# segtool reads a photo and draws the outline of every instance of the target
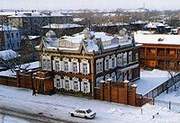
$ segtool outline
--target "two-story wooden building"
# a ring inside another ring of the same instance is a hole
[[[180,35],[176,35],[160,34],[150,34],[136,33],[134,34],[135,40],[136,42],[142,44],[141,48],[140,49],[140,63],[142,67],[159,68],[157,69],[170,70],[179,71],[180,69]]]
[[[51,80],[53,84],[55,89],[65,92],[80,93],[92,97],[96,97],[96,89],[100,88],[100,80],[106,80],[110,78],[115,82],[121,82],[125,80],[133,81],[139,79],[140,75],[139,58],[139,45],[134,44],[133,38],[127,35],[121,37],[117,35],[115,36],[101,32],[95,32],[85,29],[83,32],[75,34],[72,36],[64,36],[60,38],[56,38],[56,34],[52,31],[48,32],[45,37],[43,37],[41,45],[37,47],[37,49],[41,55],[40,56],[41,65],[42,69],[41,72],[49,72],[51,76],[47,79]],[[35,79],[39,78],[37,72]]]

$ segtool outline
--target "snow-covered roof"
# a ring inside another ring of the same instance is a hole
[[[73,24],[67,23],[65,24],[49,24],[45,26],[41,27],[44,28],[58,29],[62,29],[71,28],[82,27],[84,26],[77,24]]]
[[[134,36],[135,42],[143,44],[169,44],[176,45],[180,45],[180,35],[176,35],[162,34],[144,34],[136,32],[135,31]]]
[[[146,24],[148,22],[145,21],[140,20],[136,21],[130,23],[132,24]]]
[[[96,38],[98,38],[102,40],[103,41],[111,40],[115,37],[113,35],[103,32],[95,32],[94,34]]]
[[[140,94],[144,95],[148,93],[150,91],[157,87],[168,80],[169,79],[171,78],[170,74],[166,71],[162,71],[162,70],[155,69],[151,71],[141,69],[140,76],[142,77],[134,83],[137,85],[137,93]]]
[[[73,18],[74,23],[75,22],[79,22],[84,20],[84,18]]]
[[[63,14],[59,12],[54,12],[50,13],[52,12],[48,13],[44,13],[39,11],[32,11],[34,12],[30,11],[26,11],[28,12],[22,11],[24,12],[16,12],[15,14],[15,11],[13,15],[12,13],[9,17],[46,17],[61,16],[70,16],[72,15]]]
[[[110,22],[108,23],[96,24],[91,24],[94,26],[117,26],[130,25],[128,23],[124,23],[118,22],[120,23],[114,23]]]
[[[151,22],[147,24],[143,27],[147,28],[151,28],[164,27],[168,27],[168,25],[158,22]]]
[[[11,50],[6,50],[0,51],[0,59],[6,60],[10,60],[16,58],[18,55],[16,52],[10,49]]]
[[[79,50],[81,45],[83,45],[88,53],[89,52],[97,51],[100,49],[108,49],[117,47],[121,45],[127,45],[132,43],[132,38],[129,38],[129,36],[123,36],[125,37],[120,36],[116,36],[109,34],[108,34],[104,32],[99,32],[89,31],[88,29],[84,29],[84,31],[73,35],[71,36],[62,36],[60,39],[54,38],[56,36],[49,36],[46,33],[46,37],[44,37],[43,43],[46,48],[56,50],[56,49],[61,50]],[[55,35],[54,32],[51,31],[51,34],[54,35]],[[50,38],[51,37],[53,38]]]
[[[39,38],[41,36],[38,36],[28,35],[28,38],[31,40]]]
[[[21,67],[21,69],[25,69],[26,68],[28,70],[36,69],[40,67],[40,62],[38,61],[35,62],[23,64],[19,67]],[[0,72],[0,76],[12,77],[16,77],[16,72],[13,71],[9,69],[10,70],[2,71]]]
[[[16,12],[8,11],[3,11],[5,12],[0,12],[0,15],[9,16],[10,15],[14,15],[15,13]]]
[[[0,31],[8,31],[19,30],[17,28],[13,27],[10,25],[0,25]]]

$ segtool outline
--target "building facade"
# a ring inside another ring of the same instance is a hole
[[[0,25],[0,50],[7,50],[9,49],[18,50],[20,49],[21,39],[20,31],[16,28],[12,27],[8,25],[9,26],[4,25]]]
[[[166,35],[148,34],[135,34],[135,39],[138,43],[142,44],[140,50],[140,63],[142,67],[147,67],[160,69],[167,70],[179,71],[180,69],[180,35]]]
[[[124,80],[135,81],[133,80],[139,79],[140,74],[139,63],[139,47],[134,43],[132,38],[127,35],[123,37],[109,35],[103,32],[93,32],[86,29],[82,32],[71,36],[64,36],[58,39],[53,31],[49,31],[43,39],[41,45],[36,49],[41,53],[40,59],[41,63],[42,71],[47,72],[47,71],[51,73],[53,80],[54,86],[56,90],[62,90],[67,92],[80,93],[93,97],[95,97],[96,93],[96,89],[99,89],[101,80],[105,80],[112,79],[113,82],[121,82]]]
[[[68,15],[57,15],[45,14],[37,12],[29,12],[25,13],[18,13],[14,15],[8,17],[8,22],[13,26],[17,28],[21,29],[22,32],[20,33],[24,34],[33,35],[37,35],[42,34],[41,31],[41,29],[42,27],[52,23],[58,23],[56,24],[65,23],[72,23],[73,21],[73,17]]]

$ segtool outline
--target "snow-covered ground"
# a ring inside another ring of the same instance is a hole
[[[141,108],[137,107],[135,107],[119,104],[102,101],[88,99],[77,97],[59,95],[55,95],[51,96],[43,95],[32,96],[32,92],[31,90],[12,87],[8,87],[6,86],[0,85],[0,106],[5,107],[9,107],[12,109],[20,110],[26,112],[37,114],[39,113],[43,113],[44,115],[56,118],[60,118],[63,120],[78,122],[89,123],[110,123],[108,122],[115,123],[133,123],[131,122],[138,123],[155,123],[153,122],[160,123],[179,123],[180,119],[180,114],[170,111],[168,109],[157,106],[153,106],[149,104],[146,105]],[[92,120],[88,120],[79,118],[71,117],[68,112],[80,107],[81,108],[90,108],[97,112],[97,116],[96,118]],[[154,114],[154,119],[153,117]],[[22,122],[17,122],[20,123]]]
[[[137,93],[140,94],[144,95],[150,91],[157,87],[169,79],[170,79],[170,75],[167,71],[163,71],[161,70],[155,69],[151,71],[149,70],[145,70],[141,69],[140,75],[140,79],[135,82],[135,83],[137,86]]]
[[[168,94],[166,91],[158,96],[159,97],[156,97],[155,101],[155,105],[161,105],[161,107],[169,107],[170,105],[171,110],[175,111],[180,113],[180,81],[177,85],[178,88],[176,89],[175,90],[174,86],[169,89]]]
[[[176,103],[180,103],[180,88],[179,86],[176,90],[172,88],[171,87],[171,91],[170,89],[168,93],[165,92],[160,95],[155,99],[169,102],[170,101]]]
[[[175,86],[171,87],[168,92],[168,94],[165,90],[165,92],[161,94],[157,97],[155,98],[158,100],[169,102],[170,101],[174,103],[180,103],[180,83],[179,81],[176,85],[176,89],[175,90]]]
[[[5,115],[5,116],[0,114],[0,123],[30,123],[30,122],[23,119],[17,118],[11,116]]]

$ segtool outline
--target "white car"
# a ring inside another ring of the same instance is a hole
[[[69,113],[72,115],[70,116],[75,117],[73,116],[77,117],[88,118],[93,119],[96,115],[97,114],[90,109],[78,109]]]

